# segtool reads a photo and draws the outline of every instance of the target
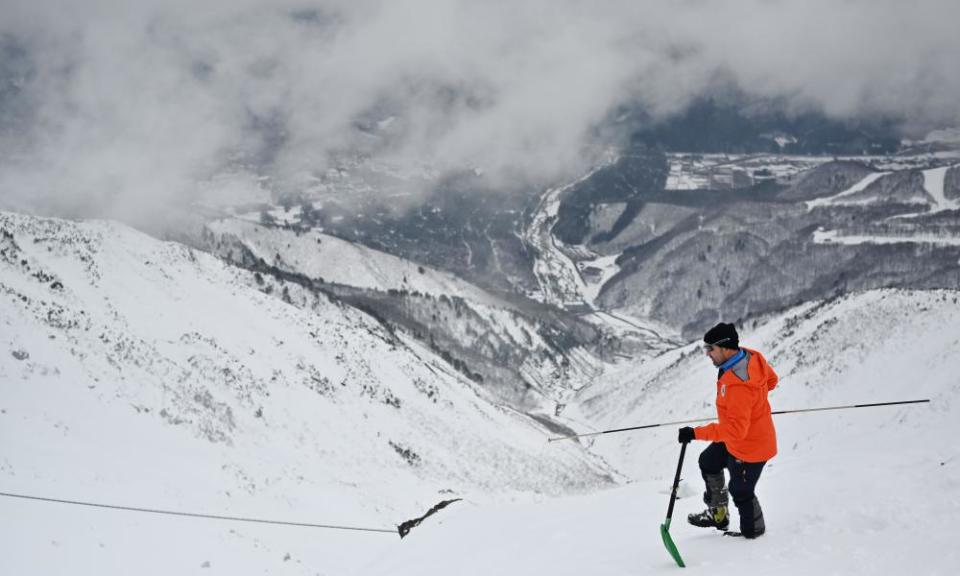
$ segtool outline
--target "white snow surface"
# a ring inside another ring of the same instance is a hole
[[[617,488],[598,480],[606,469],[570,441],[546,442],[551,433],[494,405],[415,343],[394,340],[363,314],[290,290],[294,306],[260,291],[248,273],[175,244],[161,243],[113,223],[72,223],[0,214],[0,491],[211,513],[387,528],[448,497],[466,497],[427,520],[402,541],[394,535],[244,524],[109,511],[0,498],[0,574],[149,574],[562,575],[678,574],[657,533],[664,518],[677,457],[676,426],[593,437],[582,444],[624,474]],[[705,445],[695,442],[688,451],[671,533],[692,574],[891,574],[953,575],[960,564],[956,520],[960,515],[960,444],[951,440],[960,411],[960,292],[881,290],[810,303],[740,328],[742,344],[763,351],[783,380],[769,398],[775,410],[929,398],[930,404],[776,416],[780,454],[768,464],[757,488],[769,532],[756,541],[735,540],[685,524],[685,515],[703,508],[696,456]],[[644,363],[626,363],[572,399],[563,416],[582,432],[714,415],[715,372],[694,342]],[[413,449],[422,461],[411,467],[387,442]]]
[[[946,166],[928,170],[923,172],[924,180],[924,188],[934,200],[934,205],[931,210],[931,214],[947,210],[955,210],[960,209],[960,201],[947,199],[944,193],[944,185],[946,173],[954,166]]]
[[[671,533],[688,567],[682,572],[663,548],[657,526],[664,520],[679,450],[675,426],[595,437],[586,443],[633,479],[625,486],[586,495],[495,507],[461,506],[426,526],[394,550],[358,573],[373,575],[400,574],[434,575],[543,574],[553,575],[704,574],[715,575],[772,574],[954,575],[960,562],[956,522],[960,509],[960,445],[950,440],[960,413],[960,292],[904,292],[887,290],[853,295],[829,302],[808,304],[741,331],[744,345],[763,350],[783,379],[769,399],[775,410],[929,398],[932,403],[776,416],[780,454],[765,467],[757,492],[765,513],[768,533],[755,541],[724,538],[719,532],[687,526],[685,515],[703,509],[697,456],[706,443],[695,442],[688,451]],[[715,372],[695,343],[640,366],[625,366],[621,374],[581,393],[579,409],[585,431],[712,416]]]
[[[491,332],[477,333],[475,324],[450,321],[444,329],[457,336],[458,342],[482,345],[479,341],[491,334],[533,351],[520,370],[527,383],[544,395],[544,410],[553,410],[555,403],[593,379],[602,369],[602,361],[583,349],[569,350],[567,359],[574,359],[560,378],[551,346],[542,338],[537,318],[519,314],[515,304],[482,289],[450,273],[426,266],[351,242],[315,231],[302,231],[266,226],[240,220],[225,219],[207,224],[221,254],[232,251],[238,243],[254,255],[282,270],[333,283],[384,292],[391,290],[422,293],[438,297],[458,297],[463,299],[463,306],[485,321],[484,325]]]
[[[433,295],[459,296],[474,301],[491,303],[499,301],[486,292],[450,273],[423,266],[401,258],[326,234],[314,231],[293,234],[286,230],[269,227],[237,219],[228,219],[211,222],[208,226],[215,235],[237,238],[257,256],[278,267],[328,281],[357,287],[386,291],[390,289],[416,291]]]
[[[812,238],[815,243],[856,245],[865,244],[925,244],[947,246],[960,246],[960,237],[949,235],[943,235],[931,233],[913,233],[901,236],[885,235],[844,234],[837,230],[825,230],[821,228],[813,232]]]
[[[167,510],[388,529],[419,515],[440,500],[463,495],[481,501],[512,498],[514,494],[580,492],[610,483],[607,466],[575,445],[546,450],[545,429],[529,418],[489,402],[485,394],[424,347],[386,331],[372,318],[290,285],[259,285],[252,274],[177,244],[158,241],[119,224],[103,222],[78,223],[0,213],[0,492]],[[398,535],[257,525],[102,510],[0,497],[0,574],[236,574],[241,573],[344,574],[372,555],[390,549]],[[285,288],[290,304],[278,297]]]

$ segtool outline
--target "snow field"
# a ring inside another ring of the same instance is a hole
[[[954,574],[960,555],[955,543],[960,500],[960,446],[949,440],[960,409],[960,328],[960,292],[903,292],[890,290],[849,296],[833,302],[807,304],[742,332],[745,344],[763,350],[784,379],[770,397],[774,410],[930,398],[930,404],[776,416],[780,454],[766,466],[757,489],[769,531],[757,541],[729,540],[715,532],[686,525],[685,514],[700,510],[702,485],[695,459],[706,444],[696,441],[688,452],[671,533],[691,573],[716,574],[770,573],[783,574]],[[663,547],[656,528],[665,515],[677,455],[676,426],[585,439],[592,449],[633,479],[628,485],[580,497],[552,498],[498,509],[465,507],[435,523],[361,573],[372,574],[669,574],[678,570]],[[582,392],[578,408],[586,431],[705,416],[713,414],[713,371],[695,344],[666,354],[640,368],[625,368],[621,375]]]
[[[429,351],[390,337],[375,320],[288,285],[291,305],[263,292],[251,275],[211,257],[107,223],[73,223],[0,213],[4,254],[0,261],[0,491],[128,506],[317,523],[388,528],[420,514],[441,499],[461,496],[581,490],[609,482],[605,466],[575,446],[547,453],[542,442],[544,430],[531,419],[491,404],[479,388],[452,373]],[[398,535],[346,533],[146,515],[0,498],[0,538],[7,543],[0,558],[0,574],[188,574],[237,573],[342,574]]]

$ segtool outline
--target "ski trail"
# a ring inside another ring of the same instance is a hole
[[[908,236],[894,236],[854,234],[850,235],[844,235],[838,230],[826,230],[821,228],[813,232],[813,242],[819,244],[840,244],[849,245],[872,244],[925,244],[947,246],[960,246],[960,238],[952,236],[932,234],[912,234]]]
[[[810,211],[817,207],[834,204],[846,197],[853,195],[865,189],[871,184],[883,176],[890,174],[890,172],[876,172],[865,177],[849,188],[835,195],[824,198],[820,198],[806,202],[807,209]]]
[[[924,181],[924,188],[934,201],[934,205],[929,213],[935,213],[948,210],[955,210],[960,208],[960,201],[946,199],[944,192],[944,184],[947,171],[955,166],[946,166],[929,170],[923,171]]]

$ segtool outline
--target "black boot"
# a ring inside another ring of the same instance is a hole
[[[741,520],[740,525],[741,531],[731,531],[725,532],[725,536],[742,537],[749,539],[757,538],[765,533],[765,522],[763,516],[762,510],[756,497],[755,496],[747,506],[742,505],[738,506],[741,516]],[[743,519],[752,516],[752,522]]]
[[[728,493],[724,474],[721,472],[716,474],[703,474],[706,486],[703,498],[708,508],[702,512],[688,515],[688,522],[694,526],[703,527],[712,527],[725,531],[729,525],[728,500]]]
[[[721,530],[726,530],[729,525],[729,515],[727,505],[714,508],[709,508],[699,513],[688,515],[688,522],[692,525],[705,528],[712,527]]]

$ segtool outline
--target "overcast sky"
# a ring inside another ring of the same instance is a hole
[[[227,171],[241,180],[262,173],[293,186],[339,153],[358,148],[396,166],[474,167],[495,178],[550,179],[579,171],[600,146],[593,129],[620,104],[638,102],[658,116],[677,112],[721,73],[755,96],[781,96],[799,109],[816,107],[837,118],[884,114],[901,117],[914,129],[960,124],[960,3],[953,1],[848,0],[683,2],[533,0],[511,1],[423,0],[292,2],[286,0],[110,1],[0,0],[0,202],[77,208],[109,206],[116,211],[195,197],[199,184]]]

